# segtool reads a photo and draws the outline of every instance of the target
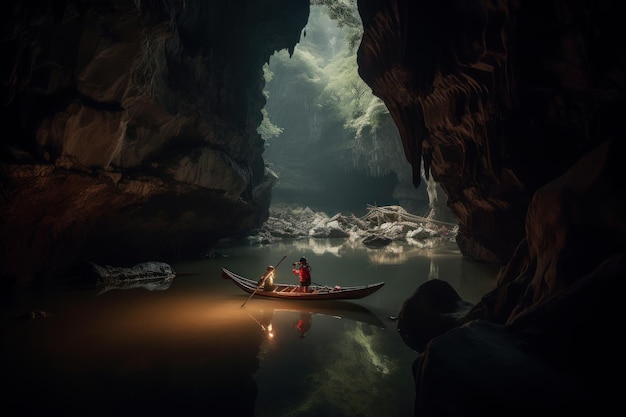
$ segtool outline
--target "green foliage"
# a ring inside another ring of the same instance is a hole
[[[257,133],[266,141],[274,137],[278,137],[284,130],[284,129],[272,123],[269,117],[267,110],[264,107],[261,111],[263,117],[261,122],[257,129]],[[266,83],[271,82],[275,74],[270,69],[268,64],[263,65],[263,71],[264,79]],[[266,99],[269,99],[269,92],[265,89],[263,93]]]
[[[369,104],[373,96],[370,89],[359,76],[354,56],[350,54],[338,59],[326,68],[328,76],[328,82],[325,87],[321,96],[320,101],[323,106],[330,106],[335,110],[331,112],[338,115],[343,119],[346,126],[349,126],[351,121],[364,115]]]
[[[360,17],[358,16],[356,0],[313,0],[310,5],[317,6],[325,6],[326,14],[331,20],[335,22],[342,31],[346,43],[351,51],[356,51],[361,39],[363,31]],[[311,9],[319,11],[320,7]]]
[[[264,79],[266,83],[271,82],[274,76],[274,74],[269,67],[269,64],[265,63],[263,67],[263,71]]]
[[[356,60],[356,47],[360,41],[362,34],[361,22],[357,12],[356,0],[317,0],[310,4],[324,7],[315,7],[311,8],[310,29],[320,45],[308,43],[307,51],[316,56],[320,83],[322,88],[316,101],[318,107],[326,109],[325,113],[341,122],[346,129],[353,129],[356,119],[363,121],[370,103],[379,100],[372,94],[370,89],[359,76]],[[332,56],[321,62],[324,53],[328,53],[329,45],[333,36],[340,37],[343,43],[335,48]],[[329,19],[335,22],[338,27],[336,32],[325,32],[326,38],[320,37],[321,28],[328,26],[324,19]],[[370,112],[371,117],[377,113]],[[313,61],[314,57],[309,58]]]
[[[284,50],[276,53],[272,58],[273,73],[280,77],[282,81],[302,83],[309,86],[308,88],[314,89],[322,83],[323,71],[320,65],[320,59],[311,52],[306,50],[296,49],[290,58],[288,52]]]
[[[257,129],[257,133],[266,141],[274,137],[278,137],[284,130],[284,129],[273,124],[270,120],[266,109],[262,109],[263,118],[261,123]]]
[[[367,171],[378,172],[381,165],[380,156],[389,132],[385,128],[390,122],[389,114],[383,102],[372,93],[370,87],[359,77],[356,56],[356,48],[362,36],[362,29],[354,0],[322,0],[311,3],[322,7],[312,7],[305,34],[291,56],[287,51],[276,52],[270,59],[271,74],[266,75],[267,87],[272,93],[272,98],[279,97],[281,106],[268,106],[270,115],[283,127],[277,128],[264,116],[262,137],[267,138],[280,135],[280,146],[273,147],[267,157],[276,157],[314,145],[316,150],[307,154],[312,166],[322,166],[326,169],[335,166],[367,167]]]
[[[358,137],[360,137],[365,129],[369,130],[370,135],[375,136],[384,125],[389,122],[389,112],[383,101],[373,95],[369,95],[369,100],[365,108],[365,110],[362,116],[354,119],[349,122],[349,126],[355,131]]]
[[[267,64],[263,67],[266,84],[272,81],[275,77],[281,80],[283,87],[291,91],[295,90],[307,95],[316,96],[321,88],[323,75],[323,71],[320,65],[320,58],[307,50],[296,49],[291,56],[286,50],[278,51],[271,59],[271,70]],[[262,109],[263,119],[257,131],[265,141],[278,136],[285,130],[271,122],[267,110]],[[263,90],[264,95],[269,99],[269,91]]]
[[[323,6],[327,7],[328,16],[333,20],[337,22],[337,25],[341,28],[345,27],[352,28],[362,28],[360,19],[357,16],[355,12],[357,9],[356,0],[312,0],[311,5]]]

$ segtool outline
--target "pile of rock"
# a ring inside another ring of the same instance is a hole
[[[368,206],[368,213],[362,217],[358,217],[353,214],[349,215],[337,214],[330,216],[323,212],[316,212],[307,207],[302,207],[289,205],[271,206],[269,217],[260,230],[248,238],[250,241],[262,244],[270,244],[277,239],[288,238],[344,238],[360,242],[369,247],[383,247],[395,241],[405,242],[410,244],[423,245],[428,241],[439,240],[455,240],[457,229],[457,224],[438,221],[410,214],[400,206]]]

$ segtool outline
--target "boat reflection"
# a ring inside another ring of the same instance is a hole
[[[409,351],[405,346],[395,345],[395,331],[384,326],[383,322],[366,309],[348,302],[338,303],[332,306],[321,303],[315,306],[304,303],[288,306],[276,301],[272,303],[255,303],[254,307],[265,308],[253,312],[265,329],[263,342],[260,347],[258,358],[259,368],[253,376],[259,390],[256,400],[256,410],[263,410],[263,416],[387,416],[408,415],[395,411],[395,400],[385,404],[379,397],[386,398],[410,385],[406,383],[397,384],[398,375],[410,375],[410,362],[401,356],[383,353],[385,349],[399,353]],[[371,393],[372,386],[377,388],[377,395],[363,397],[359,393]],[[278,395],[287,392],[290,396]]]
[[[315,317],[321,317],[358,322],[383,329],[387,328],[382,320],[363,306],[353,303],[340,301],[310,302],[303,303],[266,300],[257,300],[256,308],[247,312],[251,319],[255,321],[266,334],[267,338],[274,338],[278,332],[295,334],[298,338],[303,339],[311,331]],[[290,324],[290,332],[284,328],[286,323]],[[281,323],[281,328],[277,329],[276,323]]]

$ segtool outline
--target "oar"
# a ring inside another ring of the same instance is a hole
[[[261,283],[258,284],[256,289],[255,290],[251,295],[240,307],[242,307],[255,295],[258,290],[264,283],[264,282],[268,275],[267,271],[265,275],[264,273],[263,280],[262,278]],[[286,254],[274,267],[275,270],[281,262],[286,258]]]
[[[266,329],[264,325],[262,324],[248,312],[246,310],[246,312],[249,316],[251,318],[260,326],[263,331],[267,330]]]

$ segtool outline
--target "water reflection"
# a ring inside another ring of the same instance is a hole
[[[167,276],[145,277],[131,280],[109,279],[105,277],[99,285],[102,289],[100,290],[99,295],[103,294],[109,291],[116,290],[126,290],[138,288],[142,288],[151,291],[163,291],[168,289],[171,285],[175,276],[176,275],[171,275]]]
[[[394,340],[395,332],[389,333],[385,327],[351,319],[346,316],[358,317],[364,311],[358,311],[355,315],[337,310],[336,314],[324,314],[306,310],[282,309],[278,305],[271,310],[261,310],[265,317],[260,319],[267,331],[259,356],[259,369],[254,378],[259,389],[256,405],[256,416],[302,416],[317,415],[352,416],[411,415],[412,405],[412,395],[410,365],[413,355]]]
[[[428,280],[437,279],[439,279],[439,269],[438,265],[435,261],[435,260],[431,258],[430,261],[430,265],[428,277]]]
[[[252,376],[258,370],[258,356],[264,335],[235,300],[211,301],[211,297],[181,292],[157,293],[134,289],[109,293],[95,297],[86,293],[65,295],[62,303],[52,300],[44,300],[52,314],[48,319],[35,321],[7,321],[2,331],[6,337],[0,352],[6,398],[3,407],[11,415],[19,416],[57,414],[66,416],[104,415],[218,415],[217,410],[229,409],[228,416],[253,416],[257,388]]]
[[[313,314],[309,312],[303,312],[300,312],[298,320],[293,323],[292,327],[296,329],[298,333],[299,339],[304,339],[307,333],[311,329],[312,323],[312,318]]]
[[[454,242],[445,238],[433,238],[425,241],[411,240],[405,243],[401,242],[393,242],[384,247],[376,248],[372,248],[364,247],[360,241],[348,239],[317,239],[310,238],[294,240],[279,241],[272,245],[279,249],[283,247],[311,253],[318,256],[325,255],[332,255],[341,258],[344,254],[352,252],[365,252],[370,262],[380,265],[400,265],[404,263],[408,260],[415,257],[429,257],[441,252],[443,250],[450,250],[454,253],[458,253],[458,248],[450,244]]]
[[[350,320],[385,329],[387,327],[381,319],[366,308],[358,304],[345,301],[308,301],[272,300],[264,299],[255,301],[254,307],[247,305],[246,309],[251,319],[256,322],[263,331],[273,332],[274,328],[273,321],[282,316],[290,315],[294,320],[291,327],[301,336],[306,334],[312,327],[314,317],[324,316],[338,320]]]

